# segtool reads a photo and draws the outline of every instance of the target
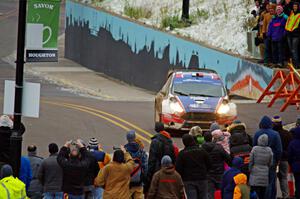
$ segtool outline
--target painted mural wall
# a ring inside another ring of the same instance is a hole
[[[133,85],[157,92],[162,86],[166,79],[168,70],[172,68],[208,68],[216,70],[224,81],[226,86],[232,93],[243,96],[253,98],[258,98],[260,94],[272,78],[273,70],[241,59],[200,45],[154,29],[135,23],[114,15],[68,0],[66,4],[66,21],[65,56],[89,68],[103,73]]]

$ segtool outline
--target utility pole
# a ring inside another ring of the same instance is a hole
[[[24,60],[25,43],[26,25],[26,20],[27,0],[19,0],[19,5],[18,26],[17,47],[16,70],[15,98],[14,107],[14,124],[10,142],[10,154],[11,162],[10,162],[14,172],[14,176],[19,176],[20,163],[22,148],[22,134],[25,133],[21,131],[22,127],[21,119],[22,115],[22,102],[23,86]]]

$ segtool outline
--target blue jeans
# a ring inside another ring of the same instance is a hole
[[[270,166],[269,173],[269,185],[266,190],[265,198],[270,199],[276,199],[277,191],[276,180],[277,182],[276,166],[272,166],[271,168]]]
[[[288,39],[288,45],[291,52],[292,58],[293,63],[295,67],[299,67],[299,53],[298,55],[299,51],[298,52],[299,44],[299,37],[293,37],[289,36]]]
[[[104,190],[102,190],[104,189],[100,187],[96,187],[93,191],[93,192],[95,199],[102,199]]]
[[[48,192],[44,193],[44,199],[63,199],[63,192],[57,192],[49,193],[51,192]]]
[[[68,199],[84,199],[84,195],[76,195],[68,194]]]

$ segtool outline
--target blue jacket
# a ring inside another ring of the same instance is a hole
[[[146,183],[145,182],[145,179],[147,175],[148,169],[148,156],[144,150],[140,148],[139,144],[135,142],[133,142],[126,144],[124,147],[129,153],[133,159],[135,158],[139,158],[141,161],[142,172],[143,174],[142,179],[143,177],[142,182]]]
[[[288,159],[289,163],[291,166],[293,173],[300,173],[300,127],[297,127],[291,130],[291,131],[293,135],[294,139],[290,142],[288,149]]]
[[[279,15],[281,16],[274,16],[271,21],[269,25],[268,30],[267,36],[271,38],[273,42],[274,41],[280,41],[284,36],[286,32],[285,31],[285,27],[287,19],[287,16],[284,14]]]
[[[281,139],[279,133],[273,130],[272,127],[272,123],[271,119],[267,116],[264,116],[261,120],[260,125],[259,123],[260,130],[255,133],[253,140],[253,146],[257,146],[258,145],[257,143],[258,139],[262,134],[266,134],[268,137],[269,142],[268,145],[272,150],[273,154],[273,162],[276,164],[280,161],[281,155],[283,151],[282,148]]]
[[[26,188],[27,192],[30,185],[30,183],[32,179],[32,170],[30,164],[30,160],[26,157],[22,156],[21,159],[21,164],[19,174],[19,178],[26,186]]]
[[[234,190],[236,185],[234,181],[234,178],[236,175],[241,173],[240,168],[242,167],[243,163],[243,159],[238,157],[239,158],[234,158],[232,162],[232,168],[231,168],[224,173],[221,186],[222,199],[231,199],[233,198]]]

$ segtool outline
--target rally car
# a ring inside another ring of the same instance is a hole
[[[173,70],[169,72],[167,81],[163,87],[156,96],[155,101],[155,122],[160,122],[164,124],[165,128],[170,129],[182,130],[183,131],[189,130],[194,126],[200,126],[203,131],[208,131],[212,123],[216,122],[221,125],[227,125],[233,123],[231,122],[237,118],[237,112],[236,105],[230,102],[228,94],[219,75],[214,70],[204,69],[199,69],[197,70]]]

